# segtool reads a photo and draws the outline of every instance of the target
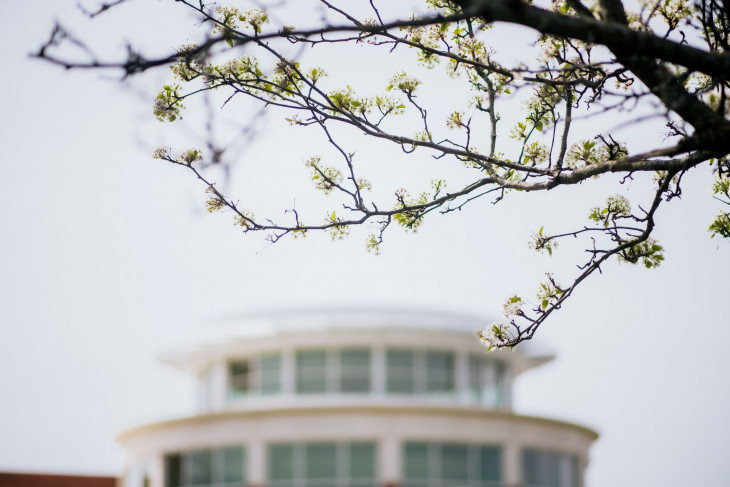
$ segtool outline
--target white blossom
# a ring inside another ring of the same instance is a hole
[[[506,345],[510,341],[511,337],[509,336],[507,326],[500,323],[493,323],[488,327],[476,331],[475,334],[487,348],[489,352],[492,348],[500,348]]]

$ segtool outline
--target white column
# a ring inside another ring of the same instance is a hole
[[[196,378],[196,388],[197,398],[196,402],[197,412],[201,414],[208,412],[208,397],[209,393],[208,380],[208,369],[203,369],[202,371],[198,371]]]
[[[512,406],[512,392],[513,374],[511,366],[506,366],[505,368],[503,380],[503,394],[502,409],[511,410]]]
[[[456,375],[455,386],[455,396],[461,404],[468,404],[470,399],[469,394],[469,353],[462,351],[458,351],[455,355],[455,371]]]
[[[266,456],[265,445],[261,439],[255,439],[246,444],[246,477],[245,482],[250,485],[262,486],[266,484]]]
[[[399,483],[401,476],[401,443],[399,438],[391,435],[387,435],[382,438],[378,445],[378,450],[377,466],[378,470],[377,475],[379,485],[395,483]]]
[[[583,450],[578,456],[577,462],[578,464],[577,473],[576,471],[577,477],[575,485],[578,487],[584,487],[585,471],[588,465],[587,451]]]
[[[508,486],[517,485],[521,485],[522,477],[520,469],[521,465],[521,460],[520,458],[521,450],[518,443],[510,442],[503,445],[503,457],[502,462],[503,474],[502,483]]]
[[[146,467],[146,472],[149,477],[151,487],[164,487],[165,474],[164,469],[164,456],[160,454],[155,457]]]
[[[227,364],[224,362],[217,362],[213,364],[209,370],[208,398],[209,411],[219,411],[225,408],[227,390]]]
[[[371,372],[372,382],[371,387],[373,395],[381,396],[385,394],[386,388],[386,355],[385,348],[381,345],[375,345],[371,350]]]

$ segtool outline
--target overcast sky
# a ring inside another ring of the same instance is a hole
[[[88,24],[75,12],[73,1],[18,2],[0,18],[5,74],[0,80],[0,146],[3,154],[0,202],[0,470],[120,474],[124,458],[113,437],[128,426],[192,413],[192,381],[158,362],[157,355],[191,327],[209,326],[212,320],[260,309],[301,306],[400,306],[498,316],[505,297],[516,292],[531,294],[545,270],[568,279],[581,248],[560,247],[552,259],[527,249],[530,233],[545,223],[558,231],[581,227],[590,207],[603,200],[615,181],[588,184],[552,194],[514,195],[495,207],[485,200],[457,214],[429,219],[415,236],[392,228],[380,257],[365,253],[363,232],[337,243],[319,235],[267,247],[260,235],[241,235],[226,216],[209,216],[204,210],[204,189],[178,168],[150,159],[153,148],[178,142],[183,149],[202,141],[192,122],[173,132],[154,120],[151,111],[156,87],[167,79],[164,72],[123,87],[109,74],[68,72],[28,58],[49,34],[55,18],[64,19],[103,51],[120,52],[126,35],[142,37],[149,51],[169,49],[185,41],[185,30],[194,23],[183,15],[162,15],[174,2],[135,2],[112,19]],[[660,210],[656,236],[666,248],[666,263],[652,271],[613,262],[582,286],[568,305],[539,332],[536,342],[557,352],[556,361],[521,376],[515,390],[517,412],[574,421],[597,430],[602,437],[591,448],[588,487],[724,485],[730,477],[729,354],[727,279],[730,243],[711,240],[705,229],[720,205],[710,197],[710,170],[698,169],[685,176],[683,196]],[[306,201],[308,180],[302,163],[311,153],[299,149],[300,141],[268,117],[256,120],[257,137],[237,148],[244,170],[240,186],[247,196],[287,202],[298,196]],[[392,170],[396,176],[416,174],[433,163],[426,154]],[[658,130],[633,131],[637,139],[656,140]],[[367,162],[368,148],[359,148],[366,166],[377,173],[376,162]],[[239,116],[253,118],[256,113],[241,111]],[[152,17],[135,14],[139,6]]]

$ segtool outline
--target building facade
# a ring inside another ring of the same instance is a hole
[[[598,436],[591,429],[564,422],[514,414],[511,407],[512,383],[520,373],[553,358],[531,352],[528,346],[512,352],[485,352],[473,333],[484,321],[457,315],[404,311],[292,311],[247,316],[225,328],[229,334],[165,359],[168,364],[191,372],[198,382],[198,415],[139,427],[121,434],[118,439],[128,455],[124,484],[133,487],[582,487],[589,446]]]

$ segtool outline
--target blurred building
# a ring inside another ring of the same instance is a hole
[[[581,487],[590,444],[598,437],[594,431],[575,424],[512,413],[512,383],[520,373],[553,358],[522,345],[515,351],[486,353],[473,333],[484,321],[457,315],[404,311],[283,311],[249,316],[217,329],[222,335],[164,360],[171,365],[187,371],[197,379],[198,412],[195,416],[142,426],[122,433],[118,439],[128,455],[124,483],[128,487],[546,487]]]

